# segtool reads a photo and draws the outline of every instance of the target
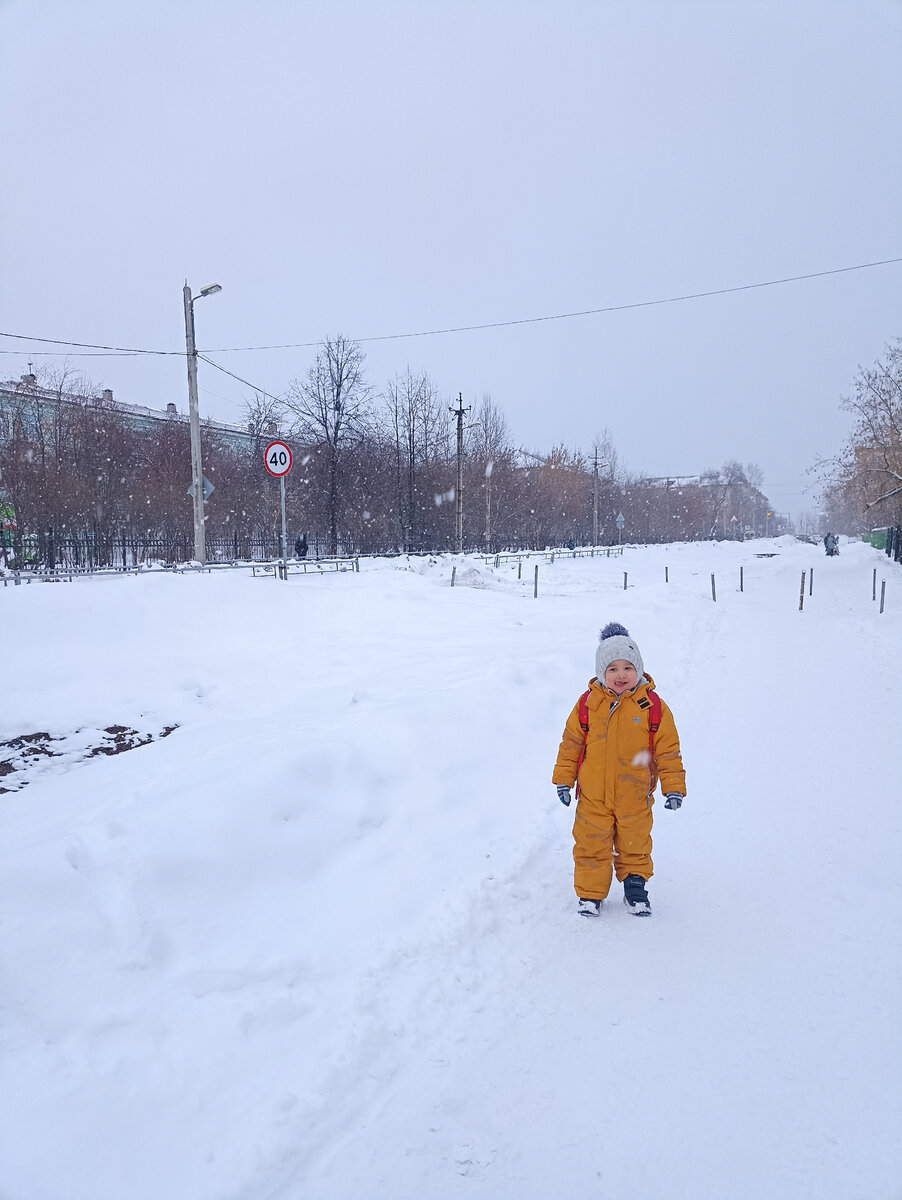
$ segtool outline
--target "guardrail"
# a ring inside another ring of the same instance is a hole
[[[314,560],[291,560],[262,564],[251,564],[254,577],[259,574],[285,580],[291,575],[314,573],[349,571],[359,573],[359,558],[333,558]]]
[[[525,559],[538,558],[546,562],[553,563],[556,559],[563,558],[594,557],[609,557],[623,555],[623,546],[615,547],[591,547],[568,549],[559,549],[544,551],[499,553],[494,555],[483,555],[485,564],[497,567],[506,562],[515,562],[520,563]]]
[[[278,579],[287,579],[288,575],[348,571],[359,572],[359,558],[327,558],[327,559],[262,562],[252,562],[221,564],[180,564],[97,569],[83,568],[72,568],[50,571],[8,571],[0,574],[4,588],[10,585],[17,586],[34,581],[59,582],[71,582],[77,578],[118,577],[133,575],[202,573],[238,570],[250,570],[253,575],[269,576]]]

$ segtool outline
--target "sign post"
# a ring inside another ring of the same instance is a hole
[[[285,478],[292,468],[293,458],[290,448],[283,441],[273,441],[268,444],[264,453],[264,465],[269,474],[280,480],[281,516],[281,549],[282,553],[280,571],[283,578],[287,578],[286,510],[285,501]]]
[[[622,531],[625,524],[625,520],[621,510],[617,516],[615,523],[618,530],[619,538],[619,544],[622,544]]]

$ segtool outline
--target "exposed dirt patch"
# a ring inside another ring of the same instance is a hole
[[[60,771],[85,760],[100,755],[116,755],[165,737],[172,733],[178,726],[174,724],[164,727],[161,731],[135,729],[124,725],[111,725],[102,729],[84,728],[65,734],[54,735],[45,731],[19,735],[0,744],[0,794],[19,790],[47,770]],[[46,760],[61,760],[52,764]]]

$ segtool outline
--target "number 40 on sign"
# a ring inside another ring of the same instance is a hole
[[[280,478],[288,474],[293,464],[292,452],[286,444],[280,441],[273,441],[268,444],[264,453],[264,464],[266,469],[272,476]]]

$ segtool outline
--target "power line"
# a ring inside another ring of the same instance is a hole
[[[126,348],[100,344],[84,343],[51,338],[0,332],[0,336],[13,339],[49,344],[103,351],[116,354],[141,355],[185,356],[185,351],[156,350],[133,348]],[[3,351],[7,353],[13,353],[16,351]]]
[[[26,353],[33,357],[61,357],[65,352],[65,357],[136,357],[144,354],[157,352],[133,351],[112,351],[108,352],[92,351],[77,352],[41,351],[36,351],[29,348],[26,352],[19,349],[0,349],[0,354],[19,355]],[[0,334],[0,336],[16,337],[20,335]],[[162,354],[174,354],[178,352],[158,352]],[[51,341],[51,339],[39,339],[43,341]],[[58,343],[65,345],[69,343]]]
[[[541,316],[384,335],[354,338],[358,342],[370,342],[443,335],[452,333],[467,332],[570,319],[665,305],[765,288],[895,264],[902,262],[902,256],[866,263],[699,292],[655,299]],[[186,351],[159,350],[119,347],[0,332],[0,337],[126,355],[184,356]],[[311,342],[216,348],[210,353],[237,352],[249,352],[284,349],[314,348],[323,344],[321,340]],[[14,351],[0,351],[0,353],[17,353]]]
[[[769,287],[867,269],[902,262],[902,257],[884,260],[753,283],[676,296],[542,316],[405,333],[354,338],[357,342],[369,342],[442,335],[452,333],[475,331],[576,318],[670,304]],[[218,348],[215,352],[251,351],[296,348],[311,348],[322,344],[322,341],[296,344]]]
[[[233,398],[204,387],[199,385],[198,391],[203,394],[223,401],[227,403],[233,403]]]
[[[278,402],[278,398],[263,388],[250,382],[225,368],[211,359],[205,354],[198,352],[197,357],[227,375],[255,391],[260,393],[265,397],[274,400]]]

